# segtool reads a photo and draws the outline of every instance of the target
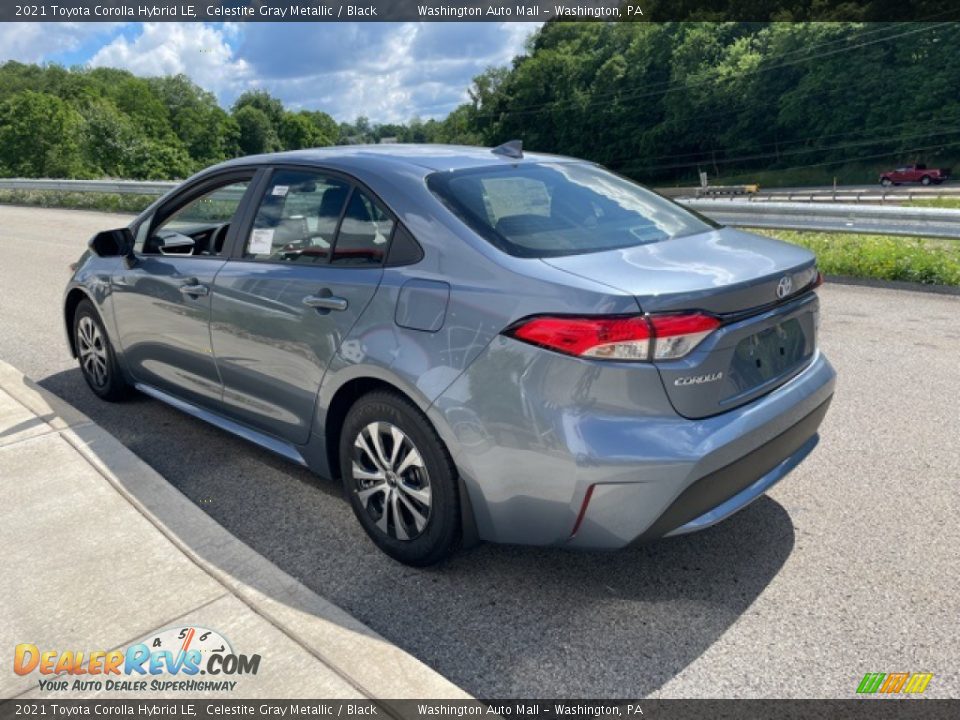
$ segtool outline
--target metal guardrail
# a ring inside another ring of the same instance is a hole
[[[0,179],[0,190],[29,190],[71,192],[86,192],[159,196],[177,186],[177,182],[161,181],[99,180],[24,179],[20,178]]]
[[[874,188],[860,188],[853,186],[839,186],[835,189],[824,187],[817,188],[771,189],[764,190],[745,196],[752,202],[768,202],[772,201],[791,202],[840,203],[860,203],[895,204],[906,201],[947,197],[960,197],[960,184],[947,186],[898,186],[886,188],[878,186]],[[674,199],[693,198],[702,198],[699,187],[656,188],[658,193]]]
[[[920,207],[883,206],[856,204],[821,204],[712,199],[679,199],[680,203],[722,224],[760,228],[808,230],[960,239],[960,210]]]
[[[839,203],[784,202],[771,200],[715,198],[677,198],[678,202],[723,224],[761,228],[847,232],[960,239],[960,210],[938,208]],[[134,194],[160,196],[176,186],[175,182],[111,180],[0,179],[0,190],[32,190]]]
[[[905,201],[946,197],[960,197],[960,186],[932,188],[882,188],[862,190],[854,190],[839,188],[835,191],[829,190],[804,190],[782,191],[773,190],[761,192],[751,197],[751,201],[760,202],[778,201],[795,202],[866,203],[894,204]]]

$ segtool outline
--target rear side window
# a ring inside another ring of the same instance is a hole
[[[602,251],[662,241],[711,229],[715,224],[632,182],[593,165],[568,163],[544,163],[489,167],[433,174],[427,178],[428,186],[445,204],[478,233],[503,251],[521,257],[549,257]]]
[[[273,262],[327,263],[334,243],[339,222],[350,192],[350,185],[341,179],[310,171],[279,170],[274,172],[260,204],[244,249],[244,258]]]
[[[380,206],[361,190],[354,189],[347,206],[334,247],[332,262],[339,265],[379,265],[384,261],[393,229],[393,221]]]

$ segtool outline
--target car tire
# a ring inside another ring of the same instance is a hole
[[[929,186],[930,185],[932,181],[930,177],[926,175],[924,175],[921,179],[921,184],[925,186]]]
[[[340,469],[344,490],[358,520],[372,541],[386,554],[404,564],[420,567],[436,564],[454,552],[461,539],[460,506],[456,468],[445,446],[426,416],[408,400],[398,393],[387,391],[374,391],[359,398],[349,410],[343,423],[339,445]]]
[[[127,397],[132,389],[123,376],[116,359],[115,353],[97,310],[89,300],[82,300],[77,306],[73,320],[73,336],[81,372],[90,389],[101,399],[109,401],[118,401]]]
[[[891,180],[888,178],[881,178],[880,182],[881,186],[885,187],[889,187],[893,184]]]

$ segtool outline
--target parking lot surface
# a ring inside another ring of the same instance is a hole
[[[248,546],[478,697],[851,697],[865,672],[934,672],[926,696],[960,698],[960,369],[960,297],[829,284],[822,288],[821,346],[839,372],[837,393],[813,455],[769,494],[729,520],[705,532],[611,554],[589,554],[537,548],[480,546],[433,570],[415,570],[390,561],[367,540],[335,484],[143,396],[118,406],[100,403],[87,388],[65,345],[59,301],[70,270],[93,231],[123,224],[117,215],[0,206],[0,356],[97,421]]]

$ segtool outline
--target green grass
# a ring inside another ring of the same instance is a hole
[[[960,197],[937,197],[935,198],[927,198],[905,201],[901,204],[906,206],[927,207],[954,209],[960,209]]]
[[[842,275],[885,280],[914,282],[923,284],[960,286],[960,241],[857,234],[776,230],[763,229],[760,233],[811,249],[817,256],[819,269],[827,275]]]
[[[5,204],[90,210],[134,214],[138,213],[149,205],[156,197],[150,196],[104,193],[92,193],[22,190],[0,190],[0,204]]]

